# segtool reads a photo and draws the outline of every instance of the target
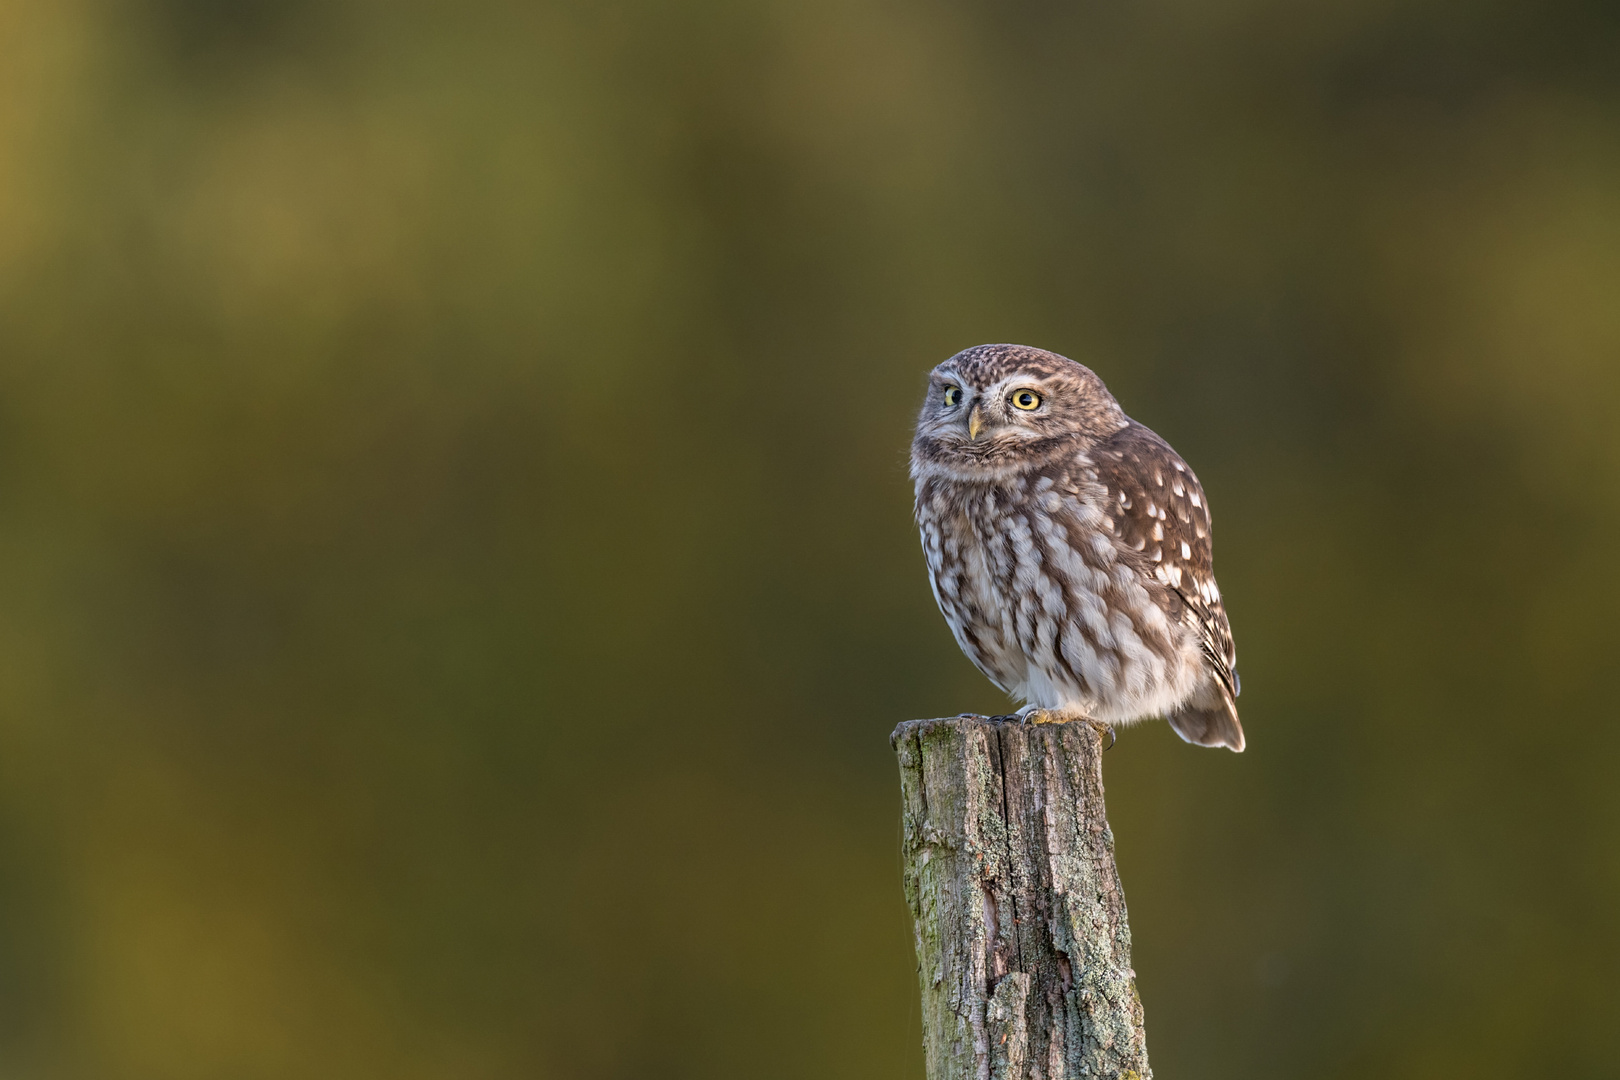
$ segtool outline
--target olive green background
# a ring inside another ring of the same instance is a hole
[[[966,345],[1017,340],[1082,359],[1197,468],[1215,508],[1217,562],[1245,676],[1246,755],[1185,747],[1159,722],[1124,731],[1104,763],[1156,1074],[1185,1078],[1620,1077],[1620,178],[1620,11],[1596,0],[562,1],[8,0],[0,4],[0,1072],[19,1078],[921,1078],[914,964],[899,879],[897,777],[886,736],[900,719],[1008,707],[960,655],[932,604],[911,522],[905,452],[926,369]]]

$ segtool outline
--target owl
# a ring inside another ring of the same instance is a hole
[[[911,453],[916,517],[935,599],[963,652],[998,688],[1027,703],[1018,714],[1033,723],[1082,719],[1110,726],[1162,715],[1187,742],[1241,752],[1246,744],[1234,702],[1240,690],[1233,638],[1212,569],[1211,518],[1207,498],[1191,469],[1159,435],[1127,417],[1098,376],[1076,361],[1039,349],[1003,344],[968,348],[932,370]]]

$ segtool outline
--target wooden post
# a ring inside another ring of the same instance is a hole
[[[965,716],[903,723],[890,738],[900,763],[903,802],[904,888],[914,921],[928,1080],[1150,1080],[1140,1000],[1130,960],[1130,935],[1103,800],[1100,736],[1086,723],[1035,725]]]

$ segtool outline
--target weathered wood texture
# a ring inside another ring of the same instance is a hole
[[[965,716],[903,723],[890,739],[899,757],[903,799],[904,888],[914,918],[928,1080],[1149,1080],[1142,1012],[1130,960],[1130,937],[1103,799],[1100,736],[1085,723],[1031,725]]]

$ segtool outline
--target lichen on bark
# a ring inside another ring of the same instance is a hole
[[[1085,724],[1030,725],[964,716],[903,723],[892,736],[901,772],[905,893],[914,921],[928,1080],[1149,1080],[1142,1011],[1130,962],[1130,936],[1103,799],[1100,738]]]

